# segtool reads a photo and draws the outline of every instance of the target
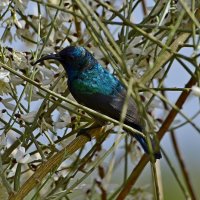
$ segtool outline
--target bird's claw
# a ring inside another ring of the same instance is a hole
[[[76,137],[83,135],[87,137],[89,140],[90,142],[92,139],[92,138],[90,134],[89,135],[87,131],[89,130],[87,129],[82,129],[77,133]]]

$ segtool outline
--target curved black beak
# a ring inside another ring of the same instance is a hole
[[[56,60],[61,61],[61,58],[59,54],[51,54],[46,56],[45,56],[39,59],[35,62],[34,61],[33,65],[37,65],[36,64],[41,62],[45,60],[52,59]]]

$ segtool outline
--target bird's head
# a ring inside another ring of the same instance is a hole
[[[34,65],[45,60],[52,59],[57,60],[61,63],[68,73],[72,71],[81,71],[85,69],[90,68],[97,62],[95,58],[93,57],[91,53],[87,51],[84,47],[76,46],[70,46],[65,48],[59,52],[55,54],[51,54],[43,57],[38,60],[34,63]]]

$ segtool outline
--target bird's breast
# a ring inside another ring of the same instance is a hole
[[[105,95],[112,95],[115,90],[119,87],[122,87],[119,81],[113,76],[105,70],[99,69],[101,70],[96,69],[90,70],[92,69],[81,72],[75,77],[72,78],[74,79],[68,79],[68,85],[70,90],[72,94],[82,94],[80,93],[87,94],[92,94],[99,93]]]

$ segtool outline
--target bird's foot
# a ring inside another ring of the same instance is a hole
[[[84,128],[86,129],[82,129],[77,133],[76,137],[83,135],[87,137],[89,140],[90,142],[92,139],[92,138],[90,134],[87,132],[92,129],[90,128]]]

